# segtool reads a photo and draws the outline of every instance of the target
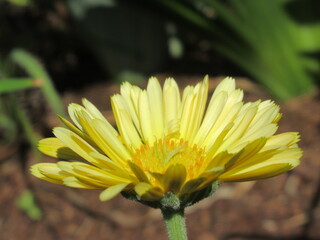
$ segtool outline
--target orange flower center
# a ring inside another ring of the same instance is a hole
[[[174,139],[166,138],[164,141],[160,139],[154,142],[155,143],[151,146],[148,144],[141,145],[141,146],[132,157],[132,161],[140,167],[144,172],[157,173],[164,174],[168,167],[172,165],[179,164],[185,166],[187,173],[187,179],[191,179],[198,176],[199,174],[203,172],[207,164],[206,153],[203,148],[198,148],[197,145],[189,146],[187,142],[182,139]]]

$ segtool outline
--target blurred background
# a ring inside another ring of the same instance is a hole
[[[82,97],[86,97],[101,109],[110,122],[114,124],[109,99],[111,95],[118,92],[120,83],[125,80],[143,87],[150,76],[157,76],[162,83],[166,77],[173,76],[183,86],[196,83],[209,73],[211,93],[224,76],[237,77],[237,86],[245,90],[246,101],[272,98],[281,105],[283,115],[279,131],[298,131],[302,134],[301,146],[305,152],[301,166],[289,173],[272,179],[255,182],[222,185],[214,196],[187,210],[187,222],[190,239],[320,239],[320,147],[320,98],[319,94],[320,72],[320,0],[100,0],[0,0],[0,225],[1,239],[139,239],[166,239],[165,230],[158,212],[119,197],[107,203],[98,202],[98,192],[66,188],[37,180],[29,175],[29,165],[42,161],[55,161],[39,153],[36,147],[38,139],[51,136],[51,128],[60,124],[56,114],[66,116],[66,106],[71,102],[79,103]]]

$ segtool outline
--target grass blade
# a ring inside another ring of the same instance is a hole
[[[41,81],[29,78],[6,78],[0,80],[0,94],[18,91],[36,87],[38,87],[41,85]]]
[[[51,80],[51,79],[46,71],[39,61],[33,56],[27,52],[21,49],[15,49],[11,54],[11,59],[28,73],[30,76],[43,81],[41,88],[48,102],[56,113],[60,115],[65,116],[65,112],[59,96],[56,91]]]

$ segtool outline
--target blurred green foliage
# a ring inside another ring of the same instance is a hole
[[[48,104],[56,114],[65,115],[63,106],[57,93],[54,88],[51,80],[45,69],[42,66],[37,59],[27,52],[20,49],[15,49],[11,54],[9,59],[1,59],[0,78],[0,127],[2,133],[1,142],[5,144],[9,144],[16,140],[17,140],[19,131],[22,131],[27,138],[36,155],[39,156],[39,152],[37,150],[37,142],[39,138],[33,129],[31,121],[21,105],[21,101],[19,101],[18,96],[14,93],[32,88],[39,88],[41,91],[46,101],[39,104]],[[18,66],[33,78],[15,78],[9,77],[14,73],[13,66],[14,65]],[[27,101],[30,99],[23,99],[23,101]]]
[[[0,55],[6,56],[16,47],[27,49],[41,57],[59,89],[73,88],[89,84],[94,80],[106,79],[111,77],[120,81],[126,80],[138,83],[148,75],[158,72],[175,71],[180,65],[180,72],[190,73],[190,69],[195,69],[192,73],[200,73],[232,75],[237,71],[237,67],[243,69],[239,73],[244,73],[262,84],[276,97],[283,100],[311,92],[320,74],[320,23],[320,1],[316,0],[134,0],[55,0],[49,1],[33,0],[23,7],[10,4],[19,0],[2,1],[0,7]],[[184,65],[186,58],[195,58]],[[200,64],[194,64],[197,60]]]
[[[30,190],[24,190],[20,196],[16,200],[16,206],[21,210],[26,213],[29,218],[33,220],[39,220],[41,219],[43,214],[41,210],[36,203],[34,195],[32,191]]]
[[[1,59],[0,78],[0,117],[1,143],[8,145],[14,142],[18,137],[19,131],[23,130],[26,134],[27,138],[31,145],[35,149],[37,138],[35,133],[33,133],[31,124],[20,105],[19,105],[17,97],[11,93],[16,91],[35,87],[33,84],[34,80],[32,79],[8,78],[9,66],[8,61]]]
[[[12,4],[16,4],[15,5],[24,7],[25,6],[29,6],[31,2],[30,0],[6,0]],[[5,0],[1,0],[3,1]]]
[[[41,57],[59,89],[68,89],[91,84],[93,79],[97,80],[111,78],[122,81],[124,76],[131,78],[136,82],[146,78],[143,76],[163,71],[171,53],[177,58],[181,57],[182,47],[176,31],[168,32],[166,26],[168,22],[163,14],[152,10],[147,6],[134,1],[104,0],[68,0],[64,1],[56,0],[49,1],[33,0],[27,7],[19,7],[0,0],[0,55],[7,56],[12,49],[17,47],[26,49]]]
[[[277,98],[283,100],[308,93],[314,88],[314,80],[312,74],[319,74],[320,70],[319,59],[313,58],[312,53],[320,53],[320,29],[319,18],[317,22],[305,23],[301,24],[294,19],[295,13],[303,11],[303,7],[298,9],[294,7],[297,4],[303,5],[302,1],[282,0],[229,0],[225,1],[211,0],[185,0],[183,1],[173,0],[156,1],[159,5],[172,10],[175,14],[181,17],[186,21],[196,26],[207,34],[212,43],[212,47],[216,49],[243,69],[255,79],[261,83]],[[307,0],[303,4],[308,5]],[[313,7],[317,6],[319,10],[319,3]],[[319,14],[319,12],[313,14]]]
[[[6,79],[1,79],[2,82],[0,84],[0,94],[3,93],[7,93],[30,88],[37,86],[37,84],[38,84],[36,80],[29,78],[4,78]]]
[[[79,19],[82,19],[86,17],[87,13],[91,9],[97,8],[101,8],[106,7],[106,8],[115,7],[116,3],[115,0],[68,0],[67,3],[75,17]]]
[[[25,70],[27,74],[31,76],[39,82],[38,84],[42,91],[48,103],[56,114],[65,115],[64,109],[59,96],[56,91],[54,87],[51,79],[49,75],[40,62],[33,56],[27,52],[21,49],[15,49],[11,54],[12,61]]]
[[[136,83],[145,78],[140,73],[147,73],[157,71],[162,64],[166,61],[168,53],[167,46],[167,39],[164,16],[148,10],[145,6],[138,4],[133,1],[115,1],[107,0],[103,1],[99,0],[83,0],[79,1],[75,0],[69,0],[67,3],[71,13],[75,18],[78,30],[77,33],[80,38],[83,39],[91,50],[97,57],[103,69],[106,69],[109,73],[120,81],[123,81],[123,76],[130,77],[125,80],[134,79]]]

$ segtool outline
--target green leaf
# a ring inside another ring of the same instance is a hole
[[[12,99],[12,103],[14,104],[13,108],[13,112],[15,120],[16,120],[21,127],[28,140],[31,147],[32,147],[33,151],[38,159],[42,157],[42,156],[37,148],[37,144],[39,139],[39,137],[36,132],[34,132],[32,125],[26,114],[22,108],[15,99]]]
[[[31,1],[29,0],[8,0],[10,3],[18,6],[25,7],[30,5]]]
[[[319,51],[320,49],[320,40],[319,42],[320,36],[320,24],[315,24],[317,25],[307,25],[297,26],[296,32],[297,31],[298,46],[300,50],[306,52]]]
[[[16,205],[21,211],[25,212],[30,219],[35,220],[39,220],[41,219],[43,214],[42,213],[41,209],[37,206],[33,192],[30,190],[25,190],[16,200]]]
[[[50,77],[40,62],[33,56],[29,53],[21,49],[14,49],[11,54],[11,59],[28,73],[32,77],[36,79],[41,79],[42,81],[41,89],[48,102],[52,108],[56,113],[60,115],[65,116],[65,111],[59,96],[54,87]]]
[[[15,121],[7,115],[2,115],[1,113],[0,118],[0,127],[1,135],[2,135],[0,140],[5,144],[9,144],[13,142],[17,136],[18,129]]]
[[[8,78],[4,79],[1,79],[0,84],[0,94],[18,91],[36,87],[40,86],[41,82],[41,81],[29,78]]]
[[[242,68],[255,80],[264,85],[269,92],[280,100],[284,100],[304,94],[308,93],[315,87],[314,80],[308,70],[318,71],[318,64],[310,57],[311,61],[305,60],[307,57],[302,58],[302,54],[306,53],[306,51],[315,51],[319,50],[319,29],[318,25],[314,25],[300,26],[289,17],[286,11],[286,6],[291,0],[261,0],[257,1],[251,0],[234,0],[220,1],[216,0],[188,1],[185,2],[174,0],[168,1],[157,1],[157,3],[173,11],[180,17],[198,27],[199,32],[206,32],[206,39],[210,39],[214,48]],[[214,17],[205,14],[209,8],[214,13]]]

